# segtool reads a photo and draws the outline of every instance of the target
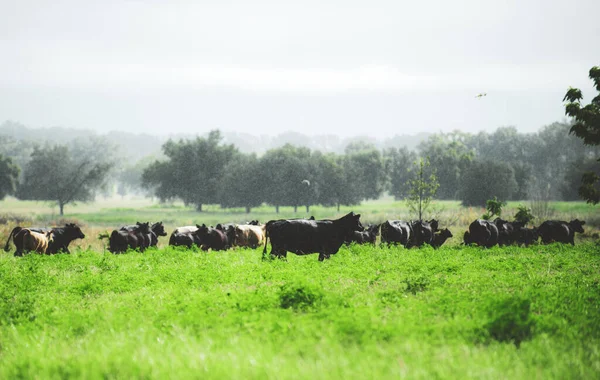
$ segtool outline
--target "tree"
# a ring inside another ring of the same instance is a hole
[[[424,160],[420,158],[418,162],[413,163],[415,167],[413,170],[414,174],[413,178],[409,181],[409,192],[406,201],[409,208],[413,213],[417,214],[419,220],[423,220],[423,215],[429,207],[432,199],[434,198],[439,187],[439,184],[436,177],[435,170],[431,170],[430,166],[429,157]]]
[[[260,164],[255,154],[249,155],[240,155],[230,161],[224,170],[224,174],[220,182],[219,191],[220,199],[220,203],[223,208],[232,207],[245,207],[246,213],[250,213],[251,208],[260,206],[263,202],[264,198],[263,189],[264,175],[260,168]]]
[[[144,186],[152,188],[156,196],[163,201],[168,199],[179,198],[187,205],[191,204],[195,205],[198,211],[202,211],[202,204],[219,203],[218,190],[219,184],[227,164],[239,154],[238,150],[232,145],[223,145],[221,135],[218,130],[212,130],[206,138],[197,137],[193,140],[181,140],[177,142],[170,140],[163,144],[162,148],[167,160],[163,161],[156,161],[147,167],[142,174],[142,182]]]
[[[518,185],[515,179],[514,171],[509,163],[501,162],[497,162],[489,160],[478,160],[473,162],[462,178],[459,190],[459,196],[464,206],[475,206],[484,207],[487,200],[496,197],[500,199],[511,199],[512,195],[518,190]]]
[[[79,201],[85,202],[94,200],[97,191],[104,187],[107,176],[114,164],[109,161],[96,161],[93,154],[85,155],[75,155],[71,149],[63,145],[56,145],[52,147],[35,148],[31,155],[31,159],[25,167],[23,179],[18,190],[19,199],[31,200],[54,201],[59,207],[60,215],[64,215],[64,206]],[[90,152],[94,149],[90,147]]]
[[[339,212],[340,205],[351,205],[360,203],[360,198],[353,188],[351,179],[348,178],[344,170],[344,161],[343,157],[331,153],[327,154],[322,154],[319,152],[314,152],[313,159],[315,163],[316,183],[310,185],[315,187],[318,203],[324,206],[336,206]]]
[[[386,173],[381,152],[371,144],[365,144],[355,143],[347,146],[343,162],[344,170],[348,182],[359,199],[378,199],[385,189],[386,183]]]
[[[563,99],[568,102],[565,106],[565,114],[573,118],[575,122],[569,132],[582,139],[585,145],[597,146],[600,145],[600,94],[596,96],[589,104],[582,107],[581,102],[583,98],[581,90],[574,88],[569,88]],[[600,172],[589,171],[583,174],[579,191],[580,196],[589,203],[596,204],[600,202]],[[589,77],[594,83],[596,90],[600,93],[600,66],[593,66],[589,72]]]
[[[408,195],[409,189],[409,181],[411,177],[411,165],[417,158],[416,153],[404,147],[402,148],[390,148],[385,150],[383,154],[385,164],[385,171],[388,178],[389,192],[397,200],[404,199]]]
[[[495,216],[497,217],[501,217],[502,212],[502,208],[506,205],[506,201],[501,201],[496,198],[498,197],[494,197],[494,199],[490,199],[486,201],[486,205],[487,213],[482,216],[483,219],[488,220],[494,217]]]
[[[15,165],[10,157],[5,157],[0,153],[0,200],[4,199],[7,195],[11,195],[15,194],[17,187],[18,183],[18,179],[20,171],[19,167]]]

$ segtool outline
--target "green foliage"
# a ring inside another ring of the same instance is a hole
[[[7,195],[11,195],[15,193],[17,188],[18,179],[20,171],[19,167],[15,165],[10,157],[5,157],[0,153],[0,200],[4,199]]]
[[[483,219],[488,220],[492,219],[494,217],[501,217],[502,213],[502,208],[506,205],[506,201],[501,201],[497,199],[497,197],[492,198],[494,199],[490,199],[486,200],[486,207],[487,213],[482,216]]]
[[[414,163],[413,176],[409,182],[409,193],[406,199],[406,202],[411,212],[418,216],[418,220],[422,220],[430,205],[433,198],[435,197],[439,184],[437,180],[435,169],[431,169],[429,160],[427,157],[425,160],[421,159],[417,162]]]
[[[535,217],[532,213],[530,208],[524,205],[519,204],[517,207],[517,212],[514,217],[515,221],[521,222],[527,224],[532,221]]]
[[[500,342],[512,342],[518,348],[523,341],[530,340],[533,336],[535,325],[535,321],[531,314],[531,303],[529,299],[518,296],[515,296],[492,302],[488,307],[488,315],[489,319],[484,328],[488,333],[490,338]]]
[[[567,101],[565,108],[565,114],[573,118],[574,122],[570,130],[571,133],[583,140],[584,144],[594,146],[600,145],[600,94],[596,96],[588,105],[582,106],[581,101],[583,97],[581,90],[574,88],[569,88],[562,101]],[[579,189],[579,195],[589,203],[596,204],[600,202],[600,177],[597,172],[590,171],[585,173],[582,179],[582,183]],[[593,66],[589,72],[589,77],[594,83],[596,90],[600,93],[600,66]]]
[[[26,200],[33,200],[54,201],[59,207],[60,215],[64,215],[64,206],[79,201],[85,202],[93,200],[97,192],[105,186],[107,177],[114,164],[110,159],[110,152],[97,152],[93,142],[89,144],[82,143],[77,149],[62,145],[40,148],[36,147],[31,155],[31,159],[24,168],[24,176],[18,190],[18,198]]]
[[[294,280],[281,286],[279,294],[280,306],[285,309],[303,310],[303,311],[317,307],[322,301],[324,296],[322,289],[313,284],[310,284],[303,280]]]
[[[251,212],[251,208],[260,206],[263,202],[264,198],[264,193],[262,189],[264,185],[266,174],[261,169],[259,161],[255,155],[239,155],[232,159],[224,169],[224,173],[219,182],[218,192],[220,205],[225,208],[238,207],[244,207],[247,213]]]
[[[385,170],[388,176],[389,188],[389,192],[397,200],[403,199],[408,195],[409,189],[409,182],[412,175],[411,170],[411,164],[416,161],[417,157],[416,153],[405,148],[395,149],[397,148],[391,148],[384,151],[383,154],[385,165]]]
[[[475,161],[471,165],[461,180],[459,195],[463,205],[468,206],[482,206],[486,205],[486,201],[495,197],[502,199],[511,199],[512,195],[518,189],[518,185],[515,179],[513,168],[508,164],[503,162],[485,161]]]

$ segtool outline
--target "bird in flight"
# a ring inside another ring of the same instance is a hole
[[[487,96],[487,93],[480,93],[478,94],[474,97],[481,99],[483,97]]]

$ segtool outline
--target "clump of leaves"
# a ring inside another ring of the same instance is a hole
[[[522,342],[532,338],[535,325],[535,320],[532,318],[530,310],[531,304],[528,299],[516,296],[491,303],[488,309],[488,322],[483,326],[490,338],[500,342],[512,342],[518,348]]]
[[[430,283],[429,279],[426,276],[420,275],[418,276],[410,277],[405,280],[406,286],[405,291],[414,295],[418,292],[424,291],[429,287]]]
[[[299,310],[307,310],[316,307],[323,299],[324,295],[323,290],[315,285],[299,281],[295,281],[283,285],[280,290],[279,294],[280,304],[281,308]]]
[[[486,220],[492,219],[494,216],[499,217],[500,217],[502,213],[502,208],[507,204],[505,203],[507,202],[498,200],[495,196],[494,199],[487,200],[486,203],[486,208],[488,212],[481,217]]]
[[[526,206],[522,205],[518,205],[517,210],[518,210],[514,217],[516,221],[521,222],[527,224],[534,219],[534,217],[531,212],[531,209]]]

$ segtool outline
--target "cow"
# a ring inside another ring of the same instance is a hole
[[[113,253],[121,253],[127,251],[127,249],[138,249],[143,252],[147,246],[146,241],[149,241],[150,226],[148,222],[142,223],[137,222],[136,225],[130,226],[125,226],[117,230],[113,230],[109,238],[109,251]]]
[[[157,246],[158,242],[158,237],[161,236],[167,236],[167,234],[164,228],[162,221],[160,222],[154,223],[150,228],[149,236],[150,240],[149,246]]]
[[[376,239],[379,234],[379,229],[382,224],[377,224],[373,225],[368,225],[365,231],[355,231],[348,237],[344,243],[348,245],[352,243],[361,244],[376,244]]]
[[[426,221],[430,226],[434,234],[439,231],[439,223],[436,219],[432,219],[428,221]]]
[[[197,235],[199,240],[201,241],[201,248],[206,251],[209,249],[217,251],[229,249],[229,243],[227,238],[225,234],[222,230],[216,228],[208,227],[204,224],[201,226],[196,224],[197,230],[193,234]]]
[[[26,228],[21,228],[13,238],[16,249],[14,256],[22,256],[24,252],[35,252],[41,254],[46,254],[47,252],[49,242],[52,240],[52,233],[51,231],[43,233],[36,232]]]
[[[492,222],[486,220],[478,219],[470,223],[468,233],[465,233],[465,244],[475,244],[479,246],[488,247],[488,248],[498,244],[498,238],[499,234],[497,226]]]
[[[263,253],[264,258],[267,251],[267,243],[270,238],[271,244],[271,257],[287,258],[287,251],[300,255],[304,255],[314,253],[319,253],[318,261],[322,261],[330,258],[330,255],[337,253],[339,249],[346,239],[355,231],[363,231],[364,229],[360,221],[360,214],[355,214],[352,212],[336,220],[311,220],[305,219],[273,220],[268,222],[266,226],[266,235]]]
[[[263,226],[255,225],[239,225],[234,228],[235,234],[235,245],[242,247],[249,247],[254,249],[261,245],[264,241],[265,234],[264,231]]]
[[[381,244],[387,243],[388,245],[395,244],[400,244],[407,247],[412,236],[412,227],[411,223],[403,221],[397,220],[388,220],[381,224]]]
[[[31,231],[42,234],[47,234],[52,232],[54,238],[49,242],[46,254],[55,254],[61,252],[70,253],[68,247],[71,242],[76,239],[83,239],[85,236],[79,227],[73,223],[69,223],[62,227],[56,227],[52,228],[44,227],[36,227],[26,228]],[[4,249],[7,253],[10,249],[10,240],[23,229],[23,227],[17,226],[10,233]]]
[[[445,241],[453,236],[450,230],[446,228],[446,229],[441,230],[437,233],[435,233],[433,238],[432,247],[437,249],[438,248],[445,243]]]
[[[195,226],[183,226],[175,229],[172,233],[169,240],[169,245],[174,246],[185,246],[191,248],[194,244],[201,247],[201,242],[198,236],[194,233],[199,229]]]
[[[226,245],[229,247],[235,246],[236,242],[236,225],[232,223],[229,223],[225,224],[218,224],[214,227],[221,231],[225,234],[227,241]]]
[[[528,246],[538,241],[539,237],[538,228],[531,228],[521,227],[517,232],[516,244]]]
[[[574,238],[575,232],[584,233],[583,226],[586,222],[576,219],[569,222],[552,220],[543,222],[538,228],[538,232],[543,244],[548,244],[553,242],[568,243],[574,246]]]
[[[411,247],[415,246],[420,247],[426,244],[431,245],[433,241],[433,236],[434,232],[429,222],[420,220],[416,221],[410,221],[411,229],[411,238],[409,239],[407,247]],[[435,223],[436,229],[437,231],[437,221],[433,220]]]
[[[493,222],[498,229],[498,244],[501,246],[514,244],[517,240],[519,234],[519,230],[525,226],[525,223],[517,221],[509,222],[500,218],[496,218]]]

